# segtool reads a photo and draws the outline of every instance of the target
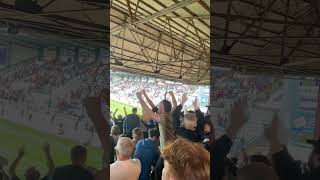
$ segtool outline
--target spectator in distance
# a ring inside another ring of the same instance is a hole
[[[132,134],[131,134],[133,129],[137,127],[140,127],[141,123],[140,122],[140,118],[137,114],[137,108],[132,108],[132,114],[127,115],[123,122],[123,133],[129,135],[127,136],[131,138]]]

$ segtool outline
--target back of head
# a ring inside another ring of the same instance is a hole
[[[132,131],[132,135],[135,139],[139,139],[137,140],[143,139],[143,132],[141,128],[134,128]]]
[[[137,114],[137,108],[132,108],[132,112],[133,114]]]
[[[111,135],[120,135],[120,130],[119,126],[115,125],[113,125],[111,129]]]
[[[134,144],[131,139],[130,139],[126,137],[121,137],[120,139],[119,137],[117,144],[115,148],[116,149],[118,154],[123,158],[126,159],[126,158],[130,159],[131,156],[133,151],[134,145]]]
[[[170,144],[165,147],[162,153],[162,156],[167,164],[169,164],[168,173],[171,178],[172,176],[174,180],[206,180],[210,179],[210,157],[209,152],[204,149],[200,144],[190,142],[187,140],[181,139],[177,139],[175,142]]]
[[[28,180],[39,180],[40,178],[40,173],[36,168],[32,167],[31,167],[27,169],[25,173],[25,179]]]
[[[237,180],[278,180],[278,177],[274,169],[271,167],[262,163],[252,163],[240,169],[237,174],[238,177]]]
[[[161,103],[162,101],[163,107],[165,112],[167,113],[171,112],[172,108],[172,105],[170,101],[166,100],[162,100]]]
[[[72,164],[74,165],[78,165],[82,166],[85,165],[86,160],[87,156],[87,149],[84,147],[80,145],[76,145],[78,146],[74,146],[71,150],[71,156]]]
[[[154,129],[150,129],[149,128],[148,133],[149,138],[153,138],[154,137],[159,138],[160,137],[160,133],[158,129],[156,128],[152,128]]]

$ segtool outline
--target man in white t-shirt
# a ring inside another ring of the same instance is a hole
[[[116,147],[115,146],[117,160],[116,162],[110,165],[110,180],[138,180],[141,170],[141,164],[139,160],[137,159],[131,159],[134,147],[134,144],[131,139],[130,139],[126,137],[121,137],[123,138],[119,138]]]

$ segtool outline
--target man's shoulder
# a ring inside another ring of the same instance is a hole
[[[139,159],[132,159],[131,158],[130,163],[132,163],[132,165],[141,167],[141,163]]]
[[[140,119],[139,115],[135,114],[131,114],[127,115],[125,119],[138,119],[136,118]]]
[[[137,166],[141,167],[141,163],[139,159],[131,159],[127,161],[117,161],[111,164],[110,163],[110,168],[112,169],[124,166],[129,166],[127,165],[133,166]]]

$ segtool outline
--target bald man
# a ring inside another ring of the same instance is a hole
[[[117,160],[116,162],[110,165],[110,180],[137,180],[139,177],[141,170],[141,164],[139,160],[137,159],[131,159],[134,147],[134,144],[131,139],[130,139],[126,137],[121,137],[120,139],[119,137],[117,144],[115,148]]]

